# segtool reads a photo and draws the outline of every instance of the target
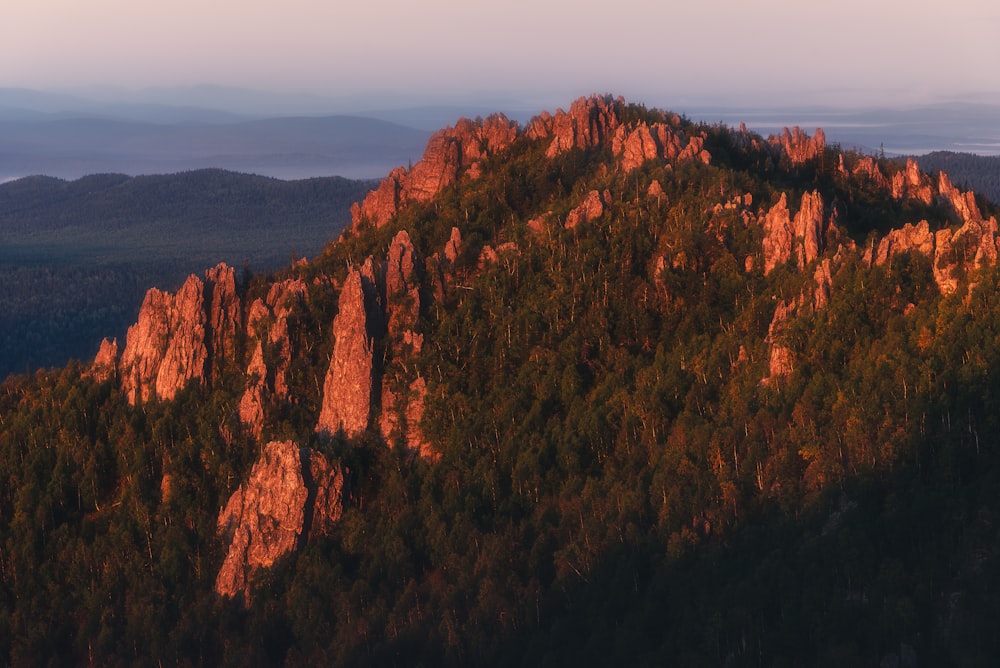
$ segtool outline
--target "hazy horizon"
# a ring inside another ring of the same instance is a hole
[[[186,165],[249,169],[272,176],[348,174],[357,177],[379,177],[391,166],[420,158],[421,140],[398,156],[360,166],[346,164],[342,147],[331,146],[319,156],[300,138],[293,150],[272,142],[265,150],[239,139],[213,148],[185,139],[167,147],[194,146],[193,154],[177,164],[154,154],[137,157],[135,139],[91,137],[66,151],[49,130],[16,125],[82,115],[146,123],[222,124],[269,117],[360,115],[429,132],[454,123],[460,117],[502,112],[522,123],[539,112],[564,108],[581,95],[611,93],[636,103],[684,114],[695,121],[740,123],[764,135],[783,126],[823,127],[832,142],[899,153],[956,150],[1000,154],[1000,39],[1000,7],[985,0],[956,0],[946,5],[926,0],[843,1],[806,4],[784,0],[706,0],[682,5],[631,0],[597,8],[563,0],[542,3],[513,0],[501,6],[438,0],[415,4],[392,0],[372,5],[290,0],[281,4],[256,0],[183,1],[154,5],[114,0],[15,0],[0,26],[0,119],[0,180],[36,172],[71,175],[86,169],[127,169],[131,175]],[[986,111],[975,109],[976,104],[998,105]]]
[[[515,103],[535,109],[564,105],[579,95],[608,92],[655,107],[716,106],[783,106],[870,107],[982,101],[1000,103],[1000,43],[994,38],[1000,25],[1000,7],[985,0],[956,0],[946,5],[926,0],[867,2],[856,0],[807,4],[783,0],[709,0],[681,5],[630,0],[599,10],[565,0],[542,3],[513,0],[499,7],[440,0],[414,4],[390,0],[376,6],[294,0],[279,4],[257,0],[178,1],[156,6],[119,0],[37,0],[6,7],[0,43],[0,86],[41,90],[133,93],[209,85],[264,91],[311,101],[334,100],[344,108],[456,105],[502,106]]]

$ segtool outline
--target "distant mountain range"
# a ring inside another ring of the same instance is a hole
[[[371,118],[343,116],[289,118],[187,121],[179,123],[159,123],[96,117],[37,117],[29,119],[0,120],[0,181],[37,174],[73,179],[95,173],[156,174],[207,168],[218,168],[288,179],[306,178],[321,175],[354,178],[375,178],[394,167],[419,158],[430,133]]]
[[[135,91],[97,90],[58,93],[12,88],[0,88],[0,182],[38,173],[72,180],[92,173],[158,174],[213,167],[288,179],[336,175],[352,178],[378,178],[396,166],[419,160],[430,134],[465,117],[485,116],[499,109],[523,125],[539,110],[529,102],[432,103],[384,96],[361,99],[267,93],[215,85]],[[779,132],[783,127],[824,128],[830,141],[846,148],[888,155],[920,155],[938,150],[993,155],[1000,153],[1000,106],[993,104],[950,103],[905,108],[751,107],[736,103],[726,106],[688,105],[677,110],[692,120],[738,126],[743,121],[752,130],[765,135]]]
[[[256,91],[212,86],[175,89],[152,89],[144,91],[87,91],[70,94],[0,87],[0,183],[29,175],[47,175],[71,180],[95,173],[157,174],[216,168],[287,179],[337,175],[349,178],[379,178],[393,168],[419,160],[430,134],[464,116],[472,118],[493,112],[493,108],[480,105],[432,105],[398,104],[386,99],[338,100],[316,96],[269,94]],[[513,109],[510,116],[525,122],[535,110]]]
[[[177,174],[131,177],[120,174],[95,175],[69,182],[49,177],[30,177],[0,185],[0,379],[14,371],[65,363],[70,358],[87,359],[95,353],[94,341],[110,332],[123,337],[125,326],[133,320],[146,288],[178,286],[189,274],[221,261],[259,273],[288,265],[293,258],[312,257],[337,236],[350,219],[350,205],[362,198],[375,182],[350,180],[336,177],[289,181],[217,170],[203,170]]]

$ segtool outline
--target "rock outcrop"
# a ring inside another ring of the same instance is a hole
[[[783,155],[788,157],[792,165],[802,164],[821,155],[825,149],[826,144],[825,135],[822,129],[817,128],[812,138],[797,126],[790,129],[784,128],[781,135],[769,137],[768,141],[773,146]]]
[[[769,354],[768,375],[761,381],[765,385],[772,385],[791,374],[794,368],[792,351],[780,340],[790,318],[795,312],[796,306],[795,302],[783,301],[777,305],[769,327],[766,340],[769,346]]]
[[[566,229],[574,229],[579,225],[588,223],[601,217],[604,213],[604,205],[600,192],[593,190],[588,193],[586,198],[583,202],[568,213],[564,225]]]
[[[893,175],[891,187],[893,197],[897,199],[915,199],[929,205],[933,200],[933,189],[929,178],[921,172],[916,161],[908,158],[905,169]]]
[[[786,194],[783,192],[779,200],[763,217],[761,223],[764,234],[762,244],[765,274],[769,273],[778,265],[788,262],[794,258],[799,269],[803,269],[820,255],[823,249],[827,224],[823,200],[818,191],[803,194],[799,210],[793,219],[789,213]]]
[[[332,434],[342,432],[349,437],[357,436],[370,426],[375,391],[374,346],[373,332],[375,320],[371,313],[375,307],[375,287],[370,262],[367,271],[351,268],[340,291],[338,312],[333,322],[334,346],[329,369],[324,384],[322,405],[316,431]]]
[[[389,444],[397,434],[410,450],[425,455],[431,454],[420,430],[426,387],[424,379],[418,376],[407,385],[405,369],[413,356],[420,352],[423,346],[423,336],[416,331],[421,305],[419,277],[422,265],[406,230],[398,233],[390,245],[385,267],[385,302],[387,329],[387,345],[390,350],[390,367],[385,370],[382,387],[379,429],[384,440]],[[453,246],[455,254],[461,238],[454,227],[445,249],[446,256]]]
[[[420,293],[420,274],[422,269],[411,239],[406,230],[401,230],[390,243],[385,268],[385,305],[387,329],[390,336],[402,339],[404,333],[415,329],[421,308]],[[455,233],[458,229],[453,227],[453,232],[446,249],[447,254],[449,245],[460,243],[460,234],[456,242]]]
[[[938,197],[951,210],[961,223],[979,223],[984,220],[976,202],[974,193],[970,191],[964,193],[954,186],[946,173],[940,171],[938,181]]]
[[[421,294],[421,277],[425,268],[408,233],[403,229],[392,239],[384,262],[377,268],[370,257],[362,268],[351,268],[339,295],[339,310],[334,322],[334,348],[324,386],[320,416],[316,431],[329,434],[342,433],[350,438],[370,429],[378,430],[386,444],[401,441],[413,451],[429,455],[430,451],[420,430],[426,387],[424,379],[414,373],[412,363],[423,347],[423,336],[417,329],[424,298]],[[429,264],[437,275],[437,291],[444,293],[445,271],[450,277],[453,262],[458,259],[462,236],[454,227],[444,247],[444,260],[436,253]]]
[[[250,603],[252,579],[260,570],[271,567],[279,558],[296,550],[312,536],[328,532],[341,516],[344,492],[344,471],[340,466],[332,465],[320,454],[307,448],[300,448],[291,441],[267,443],[251,471],[250,478],[233,493],[219,513],[217,524],[218,533],[227,546],[226,556],[216,579],[215,590],[220,595],[241,600],[246,606]]]
[[[102,383],[116,378],[118,373],[118,347],[116,339],[103,338],[98,352],[86,375],[98,383]]]
[[[242,304],[236,291],[235,272],[233,268],[224,264],[220,264],[205,273],[207,309],[207,346],[208,358],[211,362],[211,381],[217,381],[223,370],[237,362],[237,343],[240,329],[242,325]]]
[[[574,148],[586,149],[599,146],[606,140],[612,137],[620,124],[625,104],[623,99],[609,96],[592,96],[574,101],[568,111],[558,110],[554,115],[544,112],[532,120],[525,132],[530,139],[551,139],[546,152],[546,157],[553,158]]]
[[[889,188],[890,184],[888,179],[873,158],[868,155],[858,161],[851,170],[851,174],[856,177],[861,177],[870,181],[877,187],[881,189]],[[841,155],[841,162],[843,162],[843,155]]]
[[[466,173],[471,178],[479,177],[481,160],[499,153],[511,145],[518,134],[518,125],[501,114],[495,114],[483,120],[460,119],[455,125],[435,133],[430,139],[423,156],[411,169],[396,168],[359,204],[352,206],[352,224],[356,229],[364,220],[378,228],[394,216],[407,201],[426,201]]]
[[[190,380],[203,378],[207,357],[205,341],[205,327],[207,319],[204,307],[204,283],[192,274],[175,296],[154,288],[148,291],[141,307],[137,323],[128,329],[120,366],[123,390],[129,402],[134,405],[148,401],[154,397],[164,400],[172,399]]]
[[[191,380],[202,382],[216,377],[227,366],[235,361],[241,316],[240,301],[236,294],[233,269],[223,264],[206,271],[206,282],[191,274],[175,295],[153,288],[148,291],[141,306],[137,322],[128,329],[125,346],[117,366],[124,394],[133,405],[154,399],[170,400]],[[102,363],[107,367],[109,350],[102,350]]]
[[[813,278],[814,285],[813,300],[813,306],[815,310],[820,310],[826,307],[829,301],[831,295],[833,279],[832,270],[832,264],[830,258],[824,258],[817,266]]]
[[[927,221],[920,221],[916,226],[908,223],[901,228],[890,231],[879,243],[877,249],[867,251],[864,259],[868,264],[878,266],[887,264],[894,257],[906,253],[915,252],[925,255],[931,260],[935,282],[942,294],[953,294],[958,288],[958,274],[961,267],[974,269],[995,263],[1000,249],[997,220],[992,217],[988,220],[969,221],[954,231],[946,228],[932,232]]]

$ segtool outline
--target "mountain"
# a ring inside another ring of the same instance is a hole
[[[20,177],[42,174],[71,180],[98,173],[157,174],[216,168],[288,179],[298,179],[335,174],[347,178],[376,178],[395,166],[417,159],[430,133],[376,119],[352,116],[290,117],[247,119],[220,112],[148,107],[139,121],[96,113],[23,118],[24,114],[0,121],[0,182]]]
[[[334,177],[289,181],[217,170],[204,170],[174,174],[134,177],[117,174],[92,175],[72,182],[48,177],[30,177],[0,185],[0,377],[29,368],[63,366],[70,358],[91,359],[102,335],[123,336],[146,290],[155,285],[174,289],[192,272],[221,261],[261,273],[287,265],[291,259],[318,254],[350,221],[349,208],[373,183]]]
[[[352,224],[314,260],[243,280],[225,263],[190,276],[177,291],[150,290],[124,339],[105,339],[94,362],[7,380],[0,395],[0,644],[10,664],[136,663],[338,665],[988,665],[1000,650],[994,633],[1000,552],[993,524],[1000,510],[998,242],[997,207],[954,185],[949,175],[830,146],[822,131],[787,130],[767,138],[740,128],[703,124],[608,96],[594,96],[520,125],[500,115],[458,122],[432,136],[421,161],[392,171],[352,209]]]

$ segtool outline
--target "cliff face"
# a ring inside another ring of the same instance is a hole
[[[242,304],[236,290],[235,275],[234,268],[221,264],[206,271],[205,276],[206,289],[207,327],[206,345],[208,357],[211,361],[211,380],[216,383],[224,370],[237,363],[237,345],[242,323]]]
[[[123,391],[131,404],[143,403],[154,397],[168,401],[190,380],[202,380],[207,359],[205,336],[204,284],[192,274],[175,296],[155,289],[148,292],[141,307],[137,323],[128,329],[120,366]]]
[[[388,444],[398,436],[413,451],[430,454],[419,429],[426,389],[425,380],[408,373],[408,364],[423,348],[423,336],[416,330],[422,303],[420,288],[423,265],[407,232],[402,229],[391,241],[385,260],[376,268],[370,257],[363,267],[350,270],[340,293],[339,310],[333,324],[335,342],[323,389],[321,411],[316,430],[331,434],[342,432],[350,438],[371,428],[376,428]],[[454,252],[461,239],[453,233],[446,247]],[[375,363],[375,349],[381,351],[381,364]]]
[[[342,432],[349,437],[355,436],[366,430],[370,425],[375,388],[372,327],[374,319],[371,315],[375,305],[375,287],[370,262],[367,270],[351,268],[340,291],[337,314],[333,322],[334,346],[328,372],[324,383],[322,407],[316,430],[333,434]]]
[[[253,467],[249,479],[232,494],[220,512],[217,523],[219,536],[227,546],[226,556],[216,579],[215,590],[221,595],[240,600],[246,605],[250,604],[252,578],[259,570],[271,567],[277,559],[296,550],[312,536],[328,532],[339,519],[343,508],[344,472],[339,466],[332,465],[320,454],[307,448],[300,448],[291,441],[267,443]]]
[[[170,401],[190,380],[202,381],[219,373],[235,360],[237,331],[241,320],[240,302],[236,295],[233,269],[221,264],[206,272],[206,282],[193,275],[188,278],[175,296],[152,288],[146,295],[136,324],[129,328],[119,366],[122,389],[131,404],[143,403],[153,398]]]
[[[782,193],[778,203],[773,206],[763,217],[761,224],[765,234],[762,243],[765,275],[769,273],[778,265],[788,262],[794,258],[800,270],[817,258],[823,249],[825,232],[828,226],[822,197],[817,191],[802,195],[800,207],[793,219],[789,213],[786,194]]]
[[[812,137],[796,126],[791,129],[785,128],[780,135],[770,137],[769,142],[780,155],[787,156],[793,165],[800,165],[821,155],[826,147],[825,135],[822,129],[817,129]]]

